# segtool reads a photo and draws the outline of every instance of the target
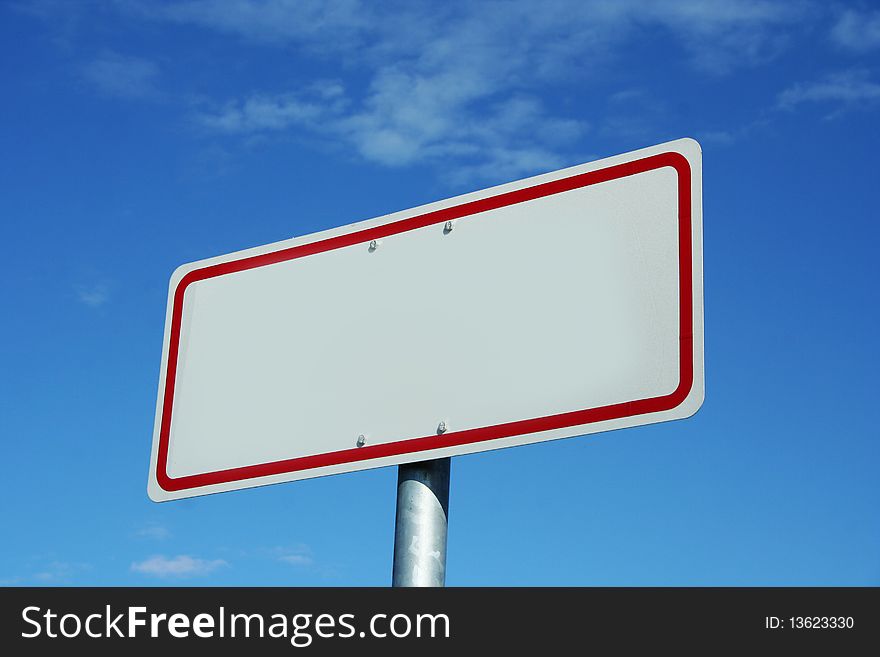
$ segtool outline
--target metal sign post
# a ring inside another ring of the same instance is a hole
[[[392,577],[392,587],[441,587],[445,585],[450,469],[450,457],[401,465],[398,472],[397,499]]]

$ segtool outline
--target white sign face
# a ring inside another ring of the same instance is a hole
[[[149,497],[158,501],[511,446],[687,417],[695,413],[703,401],[703,356],[701,150],[696,141],[685,139],[523,180],[336,229],[185,265],[174,272],[170,286],[149,485]]]

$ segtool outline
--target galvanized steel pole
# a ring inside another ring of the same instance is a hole
[[[399,466],[392,580],[393,587],[443,587],[445,582],[450,471],[450,457]]]

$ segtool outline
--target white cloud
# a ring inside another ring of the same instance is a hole
[[[269,45],[301,45],[327,52],[355,52],[372,62],[387,56],[421,57],[424,63],[466,59],[478,62],[488,54],[498,67],[507,68],[508,61],[518,68],[525,59],[542,74],[559,67],[560,61],[583,52],[595,53],[617,44],[646,27],[665,27],[689,50],[697,67],[723,70],[761,60],[778,48],[779,31],[801,20],[809,11],[809,4],[803,0],[783,3],[761,0],[544,0],[538,12],[531,0],[493,0],[438,3],[405,1],[369,3],[353,0],[186,0],[171,5],[125,0],[120,5],[151,20],[193,25]]]
[[[670,30],[689,52],[693,63],[697,68],[716,74],[723,74],[740,67],[763,63],[779,54],[787,44],[790,29],[809,16],[809,5],[804,2],[773,2],[761,0],[662,0],[657,2],[634,1],[627,3],[637,20],[651,21]]]
[[[354,47],[356,41],[371,25],[371,10],[358,0],[337,0],[332,2],[325,0],[185,0],[171,4],[128,0],[122,4],[146,17],[175,23],[196,25],[256,42],[280,44],[294,42],[342,41]]]
[[[34,579],[39,582],[48,583],[63,581],[66,579],[66,574],[64,571],[52,570],[47,570],[45,571],[41,571],[34,574]]]
[[[318,122],[332,116],[340,116],[347,103],[344,87],[336,81],[319,80],[296,93],[286,93],[273,95],[257,94],[238,101],[230,101],[221,106],[210,111],[203,111],[197,115],[198,122],[204,127],[218,132],[230,134],[251,134],[260,132],[285,130],[293,127],[307,125],[317,129]]]
[[[770,121],[767,117],[763,116],[762,117],[738,126],[721,130],[704,130],[696,133],[701,142],[707,144],[713,144],[721,146],[727,146],[733,144],[749,137],[768,126]]]
[[[210,560],[196,558],[186,555],[180,555],[170,558],[161,555],[157,555],[140,562],[131,563],[131,569],[135,572],[158,578],[183,578],[205,576],[219,569],[230,565],[222,559]]]
[[[0,586],[10,586],[36,584],[41,585],[64,585],[74,581],[78,574],[91,569],[90,565],[85,563],[61,561],[56,559],[51,559],[47,561],[43,558],[36,558],[33,562],[43,562],[38,566],[31,565],[35,571],[28,575],[20,575],[0,580]]]
[[[311,566],[315,564],[310,548],[306,545],[299,545],[292,548],[277,547],[269,551],[272,556],[278,561],[289,565],[298,566]]]
[[[74,564],[58,561],[52,561],[46,565],[44,569],[34,574],[33,577],[38,582],[49,584],[55,584],[69,581],[75,572],[87,568],[87,566],[80,564]]]
[[[142,58],[126,56],[111,52],[107,52],[87,63],[82,68],[82,77],[105,96],[126,99],[155,99],[160,95],[156,85],[159,74],[159,67],[153,62]]]
[[[97,285],[87,286],[80,285],[75,287],[75,292],[79,301],[90,307],[96,308],[105,304],[110,298],[108,287],[102,283]]]
[[[284,563],[300,566],[308,566],[313,564],[314,562],[310,556],[302,554],[287,554],[279,557],[278,560]]]
[[[803,83],[796,83],[779,94],[777,103],[780,108],[789,110],[803,103],[834,103],[849,106],[859,105],[880,100],[880,85],[871,79],[868,71],[861,69],[855,69],[831,74],[820,80]]]
[[[156,523],[148,523],[135,532],[138,537],[156,540],[164,540],[170,538],[171,534],[170,530],[163,525]]]
[[[367,3],[356,0],[187,0],[169,5],[132,0],[118,3],[133,13],[152,20],[191,25],[267,45],[297,45],[328,53],[353,52],[370,65],[395,59],[417,57],[426,65],[468,60],[481,67],[488,57],[500,70],[521,69],[524,61],[540,76],[556,70],[582,67],[586,62],[576,60],[580,54],[596,54],[620,45],[623,40],[641,35],[644,27],[664,27],[690,54],[697,67],[721,72],[762,61],[780,49],[782,32],[808,16],[810,4],[802,0],[783,3],[766,0],[615,0],[544,0],[538,12],[531,0],[491,0],[438,3],[406,1]]]
[[[589,130],[581,107],[551,107],[536,98],[554,98],[554,85],[577,86],[600,75],[642,36],[664,34],[663,48],[680,51],[696,68],[716,74],[767,61],[784,47],[788,30],[805,18],[804,3],[779,3],[766,0],[545,0],[538,11],[532,0],[434,3],[406,2],[378,3],[277,0],[190,0],[172,5],[127,1],[124,6],[151,20],[184,24],[235,36],[260,45],[303,48],[311,54],[342,64],[346,69],[367,71],[367,86],[345,89],[338,83],[323,83],[330,93],[321,94],[320,83],[303,88],[259,92],[207,105],[196,117],[201,126],[217,133],[247,136],[284,131],[304,131],[347,146],[363,159],[388,166],[454,165],[457,177],[506,178],[571,164],[580,140]]]
[[[831,30],[831,37],[834,42],[844,48],[856,52],[866,52],[880,47],[880,10],[868,11],[863,11],[848,9],[841,13]]]
[[[464,94],[454,80],[423,79],[390,72],[375,79],[370,91],[358,109],[349,110],[351,101],[339,85],[332,97],[318,102],[313,91],[307,90],[298,94],[258,95],[227,103],[212,112],[204,111],[196,118],[205,129],[228,134],[249,134],[302,128],[347,144],[366,160],[389,166],[402,166],[420,163],[433,163],[450,158],[459,159],[458,174],[477,177],[508,176],[561,166],[563,159],[549,148],[564,145],[580,137],[587,129],[586,122],[548,116],[538,99],[522,95],[497,102],[479,112],[466,106]]]

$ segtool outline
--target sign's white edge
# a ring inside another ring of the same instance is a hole
[[[517,446],[690,417],[701,407],[704,397],[703,336],[702,180],[702,150],[698,142],[690,137],[669,142],[469,193],[352,224],[185,264],[177,268],[170,278],[148,484],[148,495],[151,500],[158,502],[399,464]],[[184,276],[195,270],[222,263],[274,252],[368,229],[489,197],[668,152],[680,154],[686,158],[691,168],[691,200],[693,327],[693,384],[687,397],[676,407],[668,410],[460,445],[259,477],[174,491],[165,490],[158,484],[157,471],[160,428],[170,342],[172,309],[174,292]]]

